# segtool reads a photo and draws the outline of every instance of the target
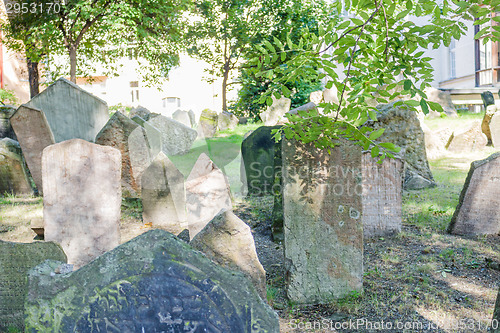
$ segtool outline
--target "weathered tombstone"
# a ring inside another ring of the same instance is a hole
[[[493,94],[489,91],[486,91],[481,93],[481,97],[483,102],[483,105],[485,109],[490,105],[495,105],[495,102]]]
[[[486,107],[485,115],[484,116],[481,124],[481,128],[482,132],[486,135],[488,142],[489,145],[493,144],[492,143],[492,139],[490,127],[490,123],[493,116],[497,111],[497,109],[496,105],[490,105]]]
[[[495,333],[500,333],[500,288],[499,291],[496,301],[493,317],[491,324],[492,324],[492,332]]]
[[[353,291],[362,291],[363,265],[362,185],[361,174],[362,159],[361,148],[348,141],[338,141],[338,145],[329,152],[315,148],[313,144],[303,144],[293,141],[283,140],[282,154],[283,162],[283,191],[285,246],[285,258],[287,273],[287,294],[291,301],[305,304],[330,303],[332,299],[345,297]]]
[[[334,84],[331,88],[323,90],[323,101],[326,103],[333,103],[337,104],[339,103],[338,96],[338,91],[335,85]]]
[[[192,123],[192,120],[190,115],[188,111],[180,110],[181,109],[177,110],[172,114],[172,119],[176,120],[177,121],[190,128],[194,127],[194,123]]]
[[[28,293],[28,287],[26,278],[28,271],[48,259],[56,260],[66,262],[66,257],[60,246],[52,242],[17,243],[0,241],[0,332],[10,332],[14,329],[19,332],[24,331],[24,300]]]
[[[238,124],[238,118],[231,113],[226,111],[224,111],[219,114],[217,120],[218,128],[221,132],[222,131],[230,129],[231,130],[235,128]]]
[[[32,190],[22,155],[21,148],[18,142],[9,138],[4,138],[0,140],[0,195],[7,193],[17,195],[29,195],[33,194],[33,190]]]
[[[152,159],[145,131],[139,124],[133,121],[117,110],[97,135],[94,141],[98,144],[113,147],[120,151],[122,160],[121,174],[122,197],[139,197],[141,188],[140,177],[145,169],[150,163]]]
[[[184,184],[184,177],[164,153],[160,152],[145,171],[142,176],[142,189],[143,223],[151,223],[155,226],[160,227],[176,235],[188,228],[185,209],[186,209]]]
[[[57,262],[47,261],[29,272],[29,290],[26,302],[26,332],[41,331],[53,331],[56,326],[59,332],[199,332],[239,332],[243,333],[260,332],[279,333],[279,317],[257,294],[254,287],[241,273],[222,268],[184,242],[163,230],[151,230],[103,255],[79,270],[68,274],[51,276]]]
[[[187,153],[198,136],[196,130],[190,128],[172,119],[159,115],[149,120],[147,123],[160,131],[161,134],[162,150],[166,155],[179,155]]]
[[[197,131],[198,129],[198,136],[204,138],[209,138],[214,136],[217,130],[217,116],[218,118],[217,112],[207,109],[202,111],[200,116]]]
[[[231,269],[239,270],[245,274],[254,284],[262,299],[266,300],[266,273],[258,258],[251,229],[248,225],[236,216],[233,212],[223,209],[196,235],[190,243],[194,248],[202,252],[215,262],[224,267]]]
[[[4,105],[5,106],[0,106],[0,139],[5,138],[10,138],[14,140],[18,140],[17,139],[10,123],[9,119],[14,112],[15,112],[16,108],[12,106]]]
[[[492,117],[489,123],[490,132],[492,143],[494,147],[500,147],[500,113],[495,113]]]
[[[318,90],[318,91],[311,92],[309,96],[309,101],[315,104],[316,105],[318,105],[323,102],[323,92],[322,90]]]
[[[77,139],[73,139],[44,148],[42,159],[42,173],[44,188],[44,215],[45,241],[54,241],[61,244],[68,258],[68,263],[81,267],[103,253],[110,250],[119,244],[120,240],[119,227],[121,203],[121,155],[119,150],[106,146],[102,146]]]
[[[131,109],[129,114],[130,118],[134,118],[132,117],[137,116],[143,119],[145,120],[143,121],[147,121],[150,119],[151,113],[149,110],[142,106],[138,106]]]
[[[390,235],[401,232],[402,223],[402,180],[403,162],[398,158],[393,159],[385,158],[381,164],[377,163],[378,158],[373,158],[369,152],[363,153],[362,163],[362,174],[363,192],[362,196],[363,212],[362,216],[364,237],[366,238]]]
[[[405,190],[414,190],[436,186],[427,158],[425,146],[425,140],[423,131],[416,113],[410,109],[403,106],[394,106],[394,102],[387,104],[381,104],[377,106],[377,121],[372,121],[366,122],[368,126],[376,130],[380,128],[385,128],[384,134],[377,140],[384,142],[390,142],[402,148],[396,156],[400,157],[404,162],[404,180],[403,185]]]
[[[44,112],[54,136],[56,142],[60,142],[71,139],[78,138],[93,142],[97,134],[106,123],[109,118],[107,103],[64,78],[60,78],[25,104],[26,106],[39,109]]]
[[[133,115],[135,116],[131,117],[131,120],[135,122],[141,126],[144,126],[144,123],[147,121],[145,120],[139,116],[137,115]]]
[[[297,115],[299,111],[309,111],[318,110],[317,106],[318,105],[313,102],[310,102],[308,103],[293,109],[286,113]]]
[[[43,193],[41,162],[42,160],[42,152],[44,148],[55,143],[55,140],[46,118],[44,112],[38,109],[23,105],[11,116],[11,123],[23,152],[26,162],[39,193]]]
[[[285,114],[290,111],[291,101],[289,98],[283,97],[276,99],[273,95],[272,98],[273,102],[271,106],[268,106],[266,110],[259,115],[265,126],[273,126],[278,124],[282,119]]]
[[[244,165],[244,169],[246,177],[248,196],[260,196],[272,194],[276,175],[276,168],[281,168],[281,165],[275,165],[274,160],[275,152],[281,151],[281,143],[276,143],[271,132],[282,127],[279,125],[277,126],[264,126],[260,127],[254,131],[246,138],[242,141],[241,150]]]
[[[162,139],[160,131],[155,127],[151,125],[139,116],[133,116],[131,119],[144,128],[149,148],[150,155],[154,157],[162,150]]]
[[[230,188],[226,177],[222,172],[210,159],[206,154],[202,153],[193,167],[185,183],[186,197],[186,208],[189,231],[191,239],[199,232],[223,209],[232,210],[232,204],[230,194]]]
[[[441,90],[433,87],[425,88],[425,93],[427,96],[428,101],[434,102],[440,104],[443,109],[443,111],[447,116],[452,117],[458,117],[458,115],[452,101],[450,92]]]
[[[463,188],[459,198],[459,202],[448,228],[449,233],[461,235],[478,235],[493,234],[495,235],[500,233],[500,222],[498,217],[500,202],[500,176],[497,171],[500,170],[500,153],[496,153],[483,160],[472,162],[470,169]]]
[[[475,121],[464,129],[457,130],[452,133],[445,147],[448,151],[461,153],[472,152],[484,149],[486,146],[488,141],[486,135],[482,131],[481,126],[479,121]]]

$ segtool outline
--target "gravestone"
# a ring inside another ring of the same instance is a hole
[[[231,269],[239,270],[245,274],[252,282],[262,298],[266,301],[266,273],[258,258],[253,235],[249,226],[235,215],[233,212],[223,209],[196,235],[190,243],[194,248],[202,252],[215,262],[224,267]]]
[[[283,140],[282,152],[283,164],[283,199],[285,243],[285,258],[287,274],[287,293],[290,300],[302,304],[330,303],[332,299],[345,297],[353,291],[362,291],[363,265],[362,185],[362,157],[361,148],[348,141],[338,141],[338,145],[329,152],[315,148],[313,144],[303,144],[293,141]]]
[[[38,109],[23,105],[11,116],[11,123],[23,152],[26,162],[39,193],[43,194],[41,160],[42,162],[42,152],[44,148],[55,143],[55,140],[46,118],[44,112]]]
[[[323,92],[322,90],[318,90],[318,91],[311,92],[309,96],[309,101],[315,104],[316,105],[318,105],[323,102]]]
[[[161,132],[161,143],[162,151],[167,155],[179,155],[187,153],[198,136],[196,130],[190,128],[172,119],[159,115],[146,122]]]
[[[217,112],[208,109],[204,109],[201,114],[199,120],[197,131],[198,131],[198,136],[202,138],[209,138],[214,136],[217,131],[217,119],[218,117]]]
[[[186,199],[186,208],[189,232],[191,239],[199,232],[223,209],[232,210],[232,206],[229,183],[226,177],[222,172],[210,159],[206,154],[202,153],[193,167],[185,183]]]
[[[493,94],[489,91],[486,91],[481,93],[481,97],[483,102],[483,105],[485,109],[490,105],[495,105],[495,102]]]
[[[450,137],[445,147],[448,151],[460,153],[475,152],[484,149],[486,146],[488,141],[486,135],[482,132],[481,125],[479,121],[475,121],[467,127],[453,132]]]
[[[39,109],[44,112],[53,134],[56,142],[60,142],[71,139],[77,138],[92,142],[98,133],[108,120],[109,116],[107,103],[64,78],[60,78],[25,104],[26,106]]]
[[[60,246],[52,242],[17,243],[0,241],[0,332],[12,332],[8,329],[17,329],[18,332],[24,331],[24,300],[28,292],[28,287],[26,278],[28,271],[48,259],[56,260],[66,262],[66,257]]]
[[[142,189],[143,223],[152,223],[153,226],[162,228],[176,235],[188,228],[185,209],[186,209],[184,184],[184,176],[164,154],[160,152],[145,171],[142,176]]]
[[[33,194],[28,175],[22,156],[21,148],[18,142],[9,138],[0,139],[0,195],[7,193],[17,195],[29,195]]]
[[[500,146],[500,113],[495,113],[492,117],[489,123],[490,132],[492,143],[494,147],[499,148]]]
[[[492,139],[490,127],[490,123],[493,116],[497,111],[497,109],[496,105],[488,105],[486,109],[481,125],[481,129],[484,134],[486,135],[488,142],[489,145],[493,144],[492,143]]]
[[[239,121],[237,117],[233,114],[229,112],[225,111],[222,111],[218,116],[217,120],[218,128],[221,131],[228,130],[233,130],[237,126]]]
[[[496,301],[494,312],[492,320],[492,326],[494,325],[494,327],[492,327],[492,331],[494,333],[500,333],[500,288],[499,290]]]
[[[73,139],[44,148],[42,159],[42,173],[44,188],[44,215],[45,241],[54,241],[61,244],[68,258],[68,263],[81,267],[103,253],[110,250],[119,244],[120,240],[119,227],[121,203],[121,156],[120,151],[114,148],[90,143],[80,139]]]
[[[273,95],[272,97],[273,102],[272,105],[267,107],[265,111],[259,114],[259,115],[265,126],[273,126],[278,124],[282,119],[285,114],[290,111],[291,101],[289,98],[283,97],[276,99]]]
[[[184,242],[163,230],[151,230],[103,255],[79,270],[68,274],[50,276],[58,262],[47,261],[29,272],[29,291],[26,303],[26,331],[52,331],[56,326],[59,332],[197,332],[239,332],[243,333],[260,332],[279,333],[279,320],[275,312],[260,299],[253,286],[241,273],[222,268]]]
[[[275,165],[274,160],[275,153],[281,153],[281,142],[276,143],[271,132],[282,127],[279,124],[278,126],[262,126],[258,128],[242,141],[241,149],[247,186],[248,196],[262,196],[272,194],[276,176],[277,169],[281,169],[281,165]]]
[[[491,234],[495,235],[500,233],[500,222],[498,218],[498,208],[500,205],[500,176],[497,171],[500,170],[500,153],[496,153],[483,160],[472,162],[470,169],[460,196],[458,204],[448,228],[448,232],[459,235],[482,235]]]
[[[176,120],[177,121],[190,128],[191,128],[195,125],[194,118],[194,114],[192,110],[188,111],[180,110],[180,109],[175,111],[172,115],[172,119]]]
[[[377,163],[378,158],[372,158],[370,153],[367,152],[363,154],[362,162],[363,190],[362,198],[363,210],[363,229],[364,237],[367,238],[391,235],[401,231],[402,221],[402,180],[403,162],[399,159],[393,159],[385,158],[381,164]]]
[[[298,115],[299,113],[299,111],[317,111],[318,109],[317,104],[315,104],[314,102],[310,102],[308,103],[293,109],[286,113],[289,114]]]
[[[137,116],[143,119],[145,120],[143,121],[147,121],[150,119],[151,113],[148,109],[142,106],[138,106],[131,109],[129,114],[130,118]]]
[[[142,173],[150,163],[152,158],[145,130],[138,124],[121,113],[117,111],[109,120],[97,135],[95,141],[98,144],[113,147],[120,151],[122,160],[121,175],[122,197],[139,197],[141,188],[140,180]]]
[[[423,131],[416,113],[407,107],[401,106],[394,106],[394,103],[377,105],[377,121],[370,120],[365,124],[375,130],[385,128],[383,135],[375,141],[384,142],[391,142],[403,149],[395,155],[404,161],[404,180],[403,185],[405,190],[414,190],[436,186],[435,182],[428,163],[425,145],[425,140]]]
[[[11,116],[16,110],[16,108],[12,106],[4,105],[0,107],[0,139],[5,138],[10,138],[14,140],[18,140],[17,139],[13,130],[9,119]]]
[[[433,102],[438,103],[442,107],[445,114],[450,117],[458,117],[455,106],[454,106],[452,101],[450,92],[441,90],[433,87],[427,87],[424,91],[427,96],[427,100]]]

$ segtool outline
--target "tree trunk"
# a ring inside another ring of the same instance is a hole
[[[69,52],[70,62],[70,81],[76,84],[76,76],[77,56],[77,46],[75,45],[70,45],[68,48]]]
[[[38,62],[34,62],[29,58],[27,58],[27,64],[29,80],[30,92],[30,98],[32,98],[39,94],[39,74],[38,67],[39,63]]]
[[[223,111],[227,111],[227,90],[229,71],[228,66],[224,66],[224,73],[222,85],[222,105]]]

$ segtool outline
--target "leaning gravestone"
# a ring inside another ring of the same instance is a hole
[[[366,124],[376,130],[381,128],[385,128],[384,134],[376,141],[390,142],[402,148],[396,155],[404,161],[404,181],[403,185],[405,190],[416,190],[436,186],[427,158],[424,135],[423,131],[416,113],[410,109],[403,106],[394,106],[394,102],[387,104],[381,104],[377,106],[377,121],[368,121]]]
[[[225,111],[222,111],[218,116],[217,120],[218,128],[221,131],[228,130],[233,130],[237,126],[239,121],[237,117],[233,114],[229,112]]]
[[[492,139],[490,127],[490,123],[493,116],[497,111],[497,109],[496,105],[490,105],[486,107],[485,115],[484,116],[481,124],[481,128],[482,132],[486,135],[488,142],[489,145],[493,144],[492,143]]]
[[[12,332],[13,328],[17,331],[24,331],[24,300],[28,292],[28,287],[26,278],[28,271],[48,259],[56,260],[66,262],[66,257],[60,246],[52,242],[17,243],[0,241],[0,332]]]
[[[179,155],[187,153],[190,149],[197,137],[197,131],[174,120],[163,116],[159,115],[146,122],[150,125],[159,130],[161,134],[162,150],[166,155]]]
[[[146,121],[150,119],[151,113],[148,109],[144,107],[139,105],[138,107],[135,107],[130,110],[130,115],[129,113],[130,118],[137,116],[145,120]]]
[[[207,109],[202,111],[200,116],[197,130],[198,132],[198,136],[202,138],[209,138],[214,136],[217,131],[217,119],[218,117],[217,112]]]
[[[120,112],[115,113],[97,135],[95,141],[98,144],[113,147],[120,150],[122,159],[121,179],[122,193],[122,197],[139,197],[141,188],[140,179],[142,173],[152,160],[146,134],[143,128]]]
[[[194,248],[202,252],[215,262],[224,267],[241,271],[250,279],[263,299],[266,300],[266,273],[258,258],[253,235],[249,226],[235,215],[233,212],[223,209],[196,235],[190,243]]]
[[[180,109],[175,111],[172,115],[172,119],[176,120],[177,121],[190,128],[191,128],[195,125],[194,118],[191,116],[195,116],[194,115],[193,111],[188,111],[180,110]],[[193,115],[190,114],[193,113]]]
[[[109,119],[107,103],[79,87],[75,84],[63,78],[60,78],[24,105],[42,110],[45,114],[56,141],[60,142],[71,139],[78,138],[93,142],[97,134]]]
[[[41,165],[43,149],[55,143],[55,140],[46,118],[44,112],[38,109],[23,105],[11,116],[11,123],[15,132],[22,150],[32,177],[40,194],[43,194],[42,179],[42,172]]]
[[[151,230],[105,254],[79,270],[68,274],[52,276],[53,268],[59,263],[49,260],[29,272],[29,291],[26,303],[26,332],[53,332],[55,327],[60,332],[222,332],[239,332],[243,333],[260,332],[279,333],[279,320],[274,311],[260,299],[251,283],[240,273],[222,268],[184,242],[162,230]]]
[[[450,137],[445,147],[448,151],[460,153],[466,153],[473,152],[481,150],[485,148],[488,142],[486,135],[482,132],[481,125],[479,121],[475,121],[467,127],[453,132]]]
[[[272,95],[272,101],[273,99],[272,105],[267,107],[265,111],[259,114],[259,115],[265,126],[272,126],[276,125],[281,121],[283,117],[290,109],[291,103],[291,99],[284,97],[277,99]]]
[[[162,228],[176,235],[188,228],[185,209],[186,209],[184,184],[184,176],[164,154],[160,152],[145,171],[142,176],[142,189],[143,223],[152,223],[153,226]]]
[[[500,222],[498,219],[498,208],[500,205],[500,153],[496,153],[483,160],[472,162],[470,169],[463,188],[459,198],[459,202],[448,228],[449,233],[461,235],[480,235],[491,234],[495,235],[500,233]]]
[[[399,233],[402,225],[402,180],[403,162],[398,158],[393,159],[385,158],[381,164],[377,163],[378,158],[373,158],[369,152],[365,152],[362,159],[363,164],[362,169],[363,183],[362,192],[363,214],[362,218],[363,222],[363,230],[365,238],[384,236]]]
[[[438,103],[443,108],[443,112],[450,117],[458,117],[458,115],[454,105],[452,101],[450,92],[441,90],[433,87],[428,87],[424,91],[427,96],[427,100],[433,102]]]
[[[14,140],[18,140],[17,139],[13,130],[9,119],[11,116],[16,110],[16,108],[12,106],[4,105],[5,106],[0,106],[0,139],[5,138],[10,138]]]
[[[274,158],[276,152],[281,152],[281,143],[274,140],[272,133],[273,130],[281,128],[279,124],[278,126],[262,126],[255,130],[246,138],[242,142],[241,149],[247,185],[248,196],[262,196],[272,194],[276,176],[277,168],[281,168],[281,165],[275,165]]]
[[[490,132],[492,143],[494,147],[499,148],[500,146],[500,113],[495,113],[492,117],[489,123]]]
[[[206,154],[202,153],[193,167],[185,183],[186,197],[186,207],[189,232],[191,239],[199,232],[223,209],[232,210],[232,206],[229,183],[226,177],[222,172],[210,159]]]
[[[363,265],[362,185],[361,167],[362,163],[361,148],[347,141],[338,141],[336,147],[331,150],[331,154],[326,150],[316,149],[312,143],[306,145],[293,141],[283,140],[282,154],[283,162],[283,196],[285,243],[285,258],[287,273],[287,293],[290,301],[305,304],[330,303],[332,299],[346,297],[351,291],[362,291]]]
[[[119,228],[121,201],[121,156],[120,151],[112,147],[102,146],[77,139],[73,139],[44,148],[42,159],[42,172],[44,188],[44,214],[45,240],[59,242],[67,255],[69,263],[81,267],[103,253],[110,250],[119,244],[120,240]]]
[[[0,140],[0,195],[7,193],[17,195],[29,195],[33,194],[28,175],[22,156],[21,148],[18,142],[9,138],[4,138]]]

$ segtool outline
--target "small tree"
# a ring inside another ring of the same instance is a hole
[[[428,0],[352,0],[336,2],[338,12],[348,11],[351,15],[332,19],[325,28],[320,27],[319,33],[305,32],[297,44],[290,37],[270,43],[266,41],[257,47],[261,54],[253,60],[263,76],[280,84],[278,89],[272,88],[260,98],[260,102],[272,103],[271,94],[289,96],[292,92],[286,87],[286,82],[317,76],[318,72],[312,69],[317,68],[321,69],[320,77],[327,79],[326,88],[337,87],[339,103],[322,103],[323,114],[313,110],[287,116],[291,122],[276,133],[276,139],[283,131],[287,138],[294,138],[303,142],[312,142],[319,148],[333,147],[337,138],[342,137],[355,141],[365,149],[371,149],[372,156],[383,158],[398,150],[393,144],[375,142],[383,133],[383,129],[375,131],[364,125],[369,119],[376,120],[376,104],[397,100],[395,106],[401,105],[411,108],[419,106],[426,113],[431,109],[443,111],[439,104],[426,101],[424,90],[432,80],[432,69],[424,51],[429,48],[437,48],[443,44],[448,46],[452,38],[459,39],[466,31],[464,20],[480,19],[474,24],[481,24],[489,21],[488,15],[498,10],[499,0],[448,1]],[[478,35],[491,33],[490,38],[498,38],[499,30],[495,27],[482,29]],[[429,22],[421,27],[412,21],[416,17],[426,17]]]

